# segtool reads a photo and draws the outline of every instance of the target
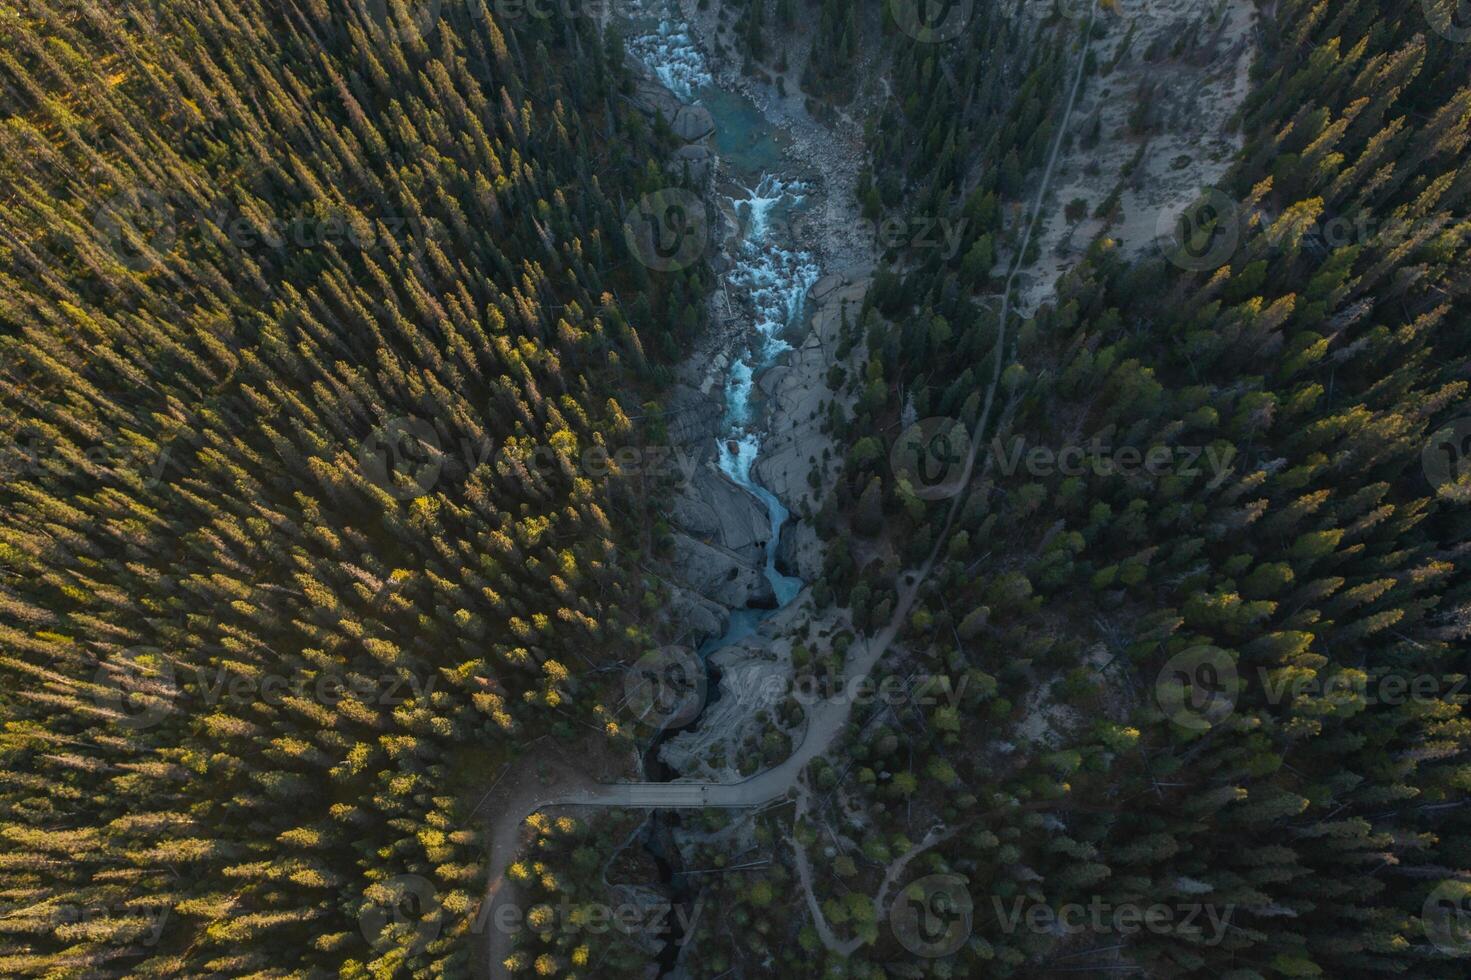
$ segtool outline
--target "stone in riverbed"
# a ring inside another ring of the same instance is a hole
[[[845,277],[837,273],[832,273],[822,277],[812,286],[809,295],[811,300],[821,306],[835,290],[846,283]]]
[[[731,609],[753,606],[767,608],[775,606],[775,597],[771,586],[759,569],[722,547],[697,540],[681,532],[672,534],[673,552],[671,563],[675,580],[686,585],[701,595]]]
[[[651,117],[662,114],[667,121],[672,121],[684,105],[678,98],[657,80],[649,78],[636,82],[635,93],[629,100],[638,109]]]
[[[778,568],[788,574],[794,574],[808,582],[817,580],[823,574],[823,544],[815,529],[809,522],[793,521],[784,528],[779,551]]]
[[[673,132],[687,143],[693,143],[714,133],[716,127],[710,111],[702,106],[682,106],[677,112],[672,123]]]
[[[669,589],[668,606],[672,623],[676,624],[684,631],[678,642],[701,642],[708,637],[722,635],[727,628],[730,610],[716,602],[669,581],[664,580]]]
[[[691,144],[681,148],[675,155],[672,165],[676,172],[682,172],[687,165],[691,177],[698,183],[704,183],[709,177],[712,171],[712,153],[709,147],[702,144]]]
[[[714,444],[721,422],[723,410],[719,401],[687,384],[677,384],[666,393],[664,420],[672,446],[685,454],[693,454],[697,459],[714,458]]]
[[[681,140],[688,144],[696,143],[714,133],[716,126],[712,115],[707,108],[697,105],[687,105],[660,83],[652,79],[644,79],[637,83],[635,93],[629,100],[635,107],[651,118],[662,117]]]
[[[664,475],[678,478],[680,485],[668,513],[675,530],[671,578],[679,585],[729,609],[774,603],[773,592],[762,571],[765,558],[763,544],[770,533],[769,518],[762,503],[717,470],[715,462],[722,410],[719,400],[680,383],[666,394],[664,416],[672,452],[651,454],[645,458]]]
[[[770,533],[769,518],[764,507],[753,496],[718,472],[713,465],[701,464],[691,475],[689,483],[683,486],[672,502],[670,517],[677,527],[693,536],[717,545],[753,567],[758,567],[764,560],[763,543]]]

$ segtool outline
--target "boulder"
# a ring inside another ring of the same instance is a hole
[[[674,120],[683,106],[682,102],[660,82],[651,78],[644,78],[636,83],[634,94],[630,100],[634,107],[652,118],[661,114],[668,122]]]
[[[712,134],[716,127],[713,117],[708,109],[702,106],[685,104],[657,80],[645,78],[636,83],[635,90],[630,100],[635,107],[651,118],[662,116],[677,136],[687,143],[694,143]]]
[[[677,531],[673,536],[673,555],[671,563],[674,578],[706,598],[732,609],[754,606],[771,608],[776,605],[775,595],[761,570],[720,546],[703,542]]]
[[[743,488],[737,486],[711,465],[701,465],[673,502],[671,518],[674,524],[692,535],[717,544],[755,566],[764,561],[764,544],[770,533],[769,517],[763,505]]]
[[[676,641],[696,647],[708,638],[721,635],[726,631],[730,610],[720,604],[665,579],[669,590],[668,607],[671,621],[683,630]]]
[[[687,143],[693,143],[714,133],[716,127],[710,111],[702,106],[681,106],[674,117],[671,127],[676,135]]]
[[[822,577],[824,571],[823,562],[824,555],[823,544],[815,528],[809,523],[792,519],[783,529],[779,550],[778,570],[795,575],[810,584]]]
[[[664,423],[672,444],[684,453],[694,453],[701,459],[714,457],[713,445],[719,431],[723,412],[721,404],[716,398],[686,384],[675,384],[664,398]]]
[[[690,175],[696,182],[703,183],[711,176],[713,164],[713,154],[709,147],[695,142],[679,149],[671,162],[671,168],[677,173],[681,173],[687,168]]]
[[[822,277],[810,288],[809,297],[815,304],[822,305],[838,287],[846,284],[846,279],[841,274],[833,273]]]

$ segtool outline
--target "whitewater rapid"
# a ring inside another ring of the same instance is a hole
[[[791,602],[802,589],[802,579],[782,574],[776,567],[781,531],[790,515],[778,498],[754,479],[752,469],[761,449],[762,431],[751,401],[755,377],[791,347],[781,334],[802,316],[808,291],[820,276],[820,268],[811,254],[773,241],[771,216],[777,207],[801,207],[803,185],[765,174],[754,188],[746,188],[743,196],[729,198],[744,228],[735,263],[725,277],[727,289],[748,297],[755,312],[748,348],[732,360],[726,382],[726,410],[723,436],[718,447],[720,467],[730,478],[761,500],[767,507],[772,531],[766,550],[765,576],[773,588],[779,608]]]
[[[799,578],[783,574],[776,568],[782,530],[791,515],[778,498],[754,478],[753,468],[761,452],[764,421],[753,398],[756,377],[792,346],[782,338],[788,327],[803,318],[807,294],[822,273],[814,255],[781,238],[791,223],[773,220],[802,207],[807,188],[799,181],[763,172],[753,185],[727,197],[742,231],[730,269],[722,276],[726,294],[745,301],[753,317],[746,345],[731,360],[724,387],[726,410],[717,447],[721,471],[765,504],[772,528],[766,547],[764,574],[781,608],[795,599],[805,583]],[[714,77],[701,49],[669,0],[634,0],[634,29],[626,42],[627,49],[654,72],[661,82],[683,100],[700,103],[703,91],[713,93]],[[737,610],[725,635],[706,645],[712,650],[750,634],[769,611]]]
[[[697,102],[700,90],[712,85],[714,81],[702,51],[692,38],[687,28],[674,19],[668,4],[653,0],[634,0],[629,10],[636,22],[654,21],[641,31],[635,31],[626,40],[626,49],[641,62],[650,68],[665,86],[686,102]]]

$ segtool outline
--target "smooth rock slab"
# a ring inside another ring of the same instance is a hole
[[[694,536],[708,540],[735,554],[755,567],[764,562],[764,545],[770,534],[770,522],[765,507],[752,495],[729,480],[712,464],[700,467],[673,503],[671,518],[675,525]]]
[[[819,305],[823,304],[835,290],[847,282],[846,277],[836,272],[822,276],[811,288],[809,294],[811,301]]]
[[[655,79],[643,79],[636,84],[635,93],[630,100],[635,107],[651,117],[661,115],[668,121],[673,121],[684,104],[672,93]]]
[[[709,179],[713,169],[713,154],[709,147],[703,144],[696,143],[685,146],[675,153],[671,166],[679,174],[687,167],[690,175],[695,181],[702,184]]]
[[[675,115],[671,127],[676,135],[687,143],[693,143],[713,134],[716,128],[714,120],[709,110],[702,106],[681,106]]]
[[[775,607],[776,599],[770,584],[758,568],[719,546],[703,542],[683,533],[677,532],[673,536],[674,555],[671,560],[674,578],[703,596],[732,609],[738,609],[751,605]]]

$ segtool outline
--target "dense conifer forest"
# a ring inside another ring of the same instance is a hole
[[[1115,951],[1004,928],[995,911],[1039,904],[1209,901],[1235,910],[1229,929],[1145,931],[1128,938],[1127,959],[1151,976],[1465,976],[1464,945],[1446,942],[1434,900],[1465,895],[1468,854],[1466,677],[1471,591],[1465,571],[1468,477],[1459,464],[1468,382],[1468,130],[1471,114],[1466,45],[1436,32],[1422,11],[1303,1],[1277,5],[1242,122],[1247,145],[1223,182],[1186,213],[1186,250],[1167,258],[1125,262],[1106,234],[1062,283],[1056,304],[1000,330],[986,278],[961,255],[880,274],[865,318],[870,360],[843,483],[831,509],[856,538],[893,537],[912,564],[940,542],[945,565],[910,622],[909,646],[954,679],[982,670],[987,703],[954,715],[941,710],[854,732],[846,779],[860,785],[893,774],[878,801],[917,793],[963,829],[929,856],[936,871],[963,873],[973,896],[1000,896],[1002,904],[977,910],[966,975],[1005,976],[1110,967]],[[893,473],[871,434],[904,410],[976,424],[992,374],[1000,376],[999,402],[955,524]],[[1073,707],[1067,747],[1030,758],[996,742],[1040,701]],[[834,600],[859,609],[893,601],[894,569],[859,568],[841,546],[830,553]],[[903,131],[922,138],[967,100],[957,71],[936,73],[917,101],[927,113]],[[936,184],[909,171],[912,206],[973,207],[965,184]],[[1004,465],[1040,446],[1086,448],[1075,473]],[[906,819],[873,829],[876,842],[925,822]],[[1119,469],[1122,448],[1164,464]],[[1014,167],[990,157],[1002,196]],[[900,772],[935,776],[918,790]]]
[[[616,729],[581,675],[619,657],[642,615],[635,562],[619,546],[630,504],[578,461],[592,445],[627,438],[644,386],[673,345],[681,290],[700,291],[699,269],[652,292],[623,235],[623,201],[637,196],[662,137],[623,104],[624,59],[587,18],[526,18],[502,25],[483,8],[447,7],[428,33],[404,5],[240,2],[6,4],[0,22],[4,109],[0,260],[0,421],[8,447],[0,513],[4,603],[0,973],[9,976],[390,976],[410,963],[429,976],[464,973],[464,916],[425,949],[412,930],[367,941],[359,910],[402,874],[433,880],[455,914],[478,902],[483,844],[459,797],[519,743],[572,725]],[[637,323],[618,296],[641,296]]]

